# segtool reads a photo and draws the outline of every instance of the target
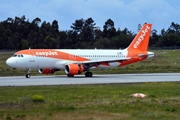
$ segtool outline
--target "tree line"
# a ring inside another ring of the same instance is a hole
[[[95,22],[91,17],[87,19],[81,19],[75,20],[75,22],[70,26],[70,30],[60,30],[57,19],[51,23],[44,21],[42,22],[40,18],[36,18],[32,21],[26,20],[25,14],[22,17],[8,18],[0,23],[0,49],[7,50],[18,50],[32,48],[37,48],[45,49],[49,48],[58,49],[95,49],[93,48],[102,49],[122,49],[127,47],[135,36],[136,34],[132,32],[126,28],[122,29],[115,29],[114,23],[112,19],[108,19],[105,23],[102,30],[97,26]],[[151,34],[149,46],[152,47],[163,47],[176,46],[180,46],[180,24],[172,22],[170,26],[167,30],[162,29],[159,35],[155,29],[151,30]]]

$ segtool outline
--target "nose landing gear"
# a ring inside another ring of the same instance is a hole
[[[27,72],[25,76],[26,78],[30,78],[31,77],[30,73],[30,69],[27,69]]]

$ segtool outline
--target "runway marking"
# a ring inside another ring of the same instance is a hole
[[[179,82],[180,80],[180,73],[151,73],[149,74],[108,74],[102,75],[104,74],[99,75],[95,75],[91,78],[87,78],[83,75],[76,75],[75,77],[71,78],[70,78],[65,75],[58,75],[52,76],[54,75],[48,76],[31,76],[31,78],[25,78],[25,76],[21,76],[5,77],[0,77],[0,86],[28,86],[47,85],[63,85],[82,84],[103,84],[122,83],[133,83],[152,82]]]

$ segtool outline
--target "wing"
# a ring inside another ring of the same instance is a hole
[[[117,58],[111,59],[102,60],[98,60],[84,61],[80,63],[82,64],[89,64],[98,63],[107,62],[110,63],[115,62],[119,61],[117,62],[121,61],[125,61],[130,59],[130,57],[126,58],[124,58],[118,59]]]
[[[126,61],[132,59],[129,57],[125,58],[114,58],[108,59],[102,60],[104,59],[96,60],[82,61],[77,62],[79,61],[71,61],[64,63],[67,64],[82,64],[88,68],[89,68],[99,65],[103,63],[110,63],[117,62],[122,63],[120,62]]]

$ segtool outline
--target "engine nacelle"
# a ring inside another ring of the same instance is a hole
[[[44,74],[52,74],[56,72],[57,71],[59,70],[54,69],[46,68],[44,69],[38,69],[39,73]]]
[[[65,67],[65,73],[69,75],[73,75],[80,74],[84,71],[84,66],[81,64],[66,64]]]

